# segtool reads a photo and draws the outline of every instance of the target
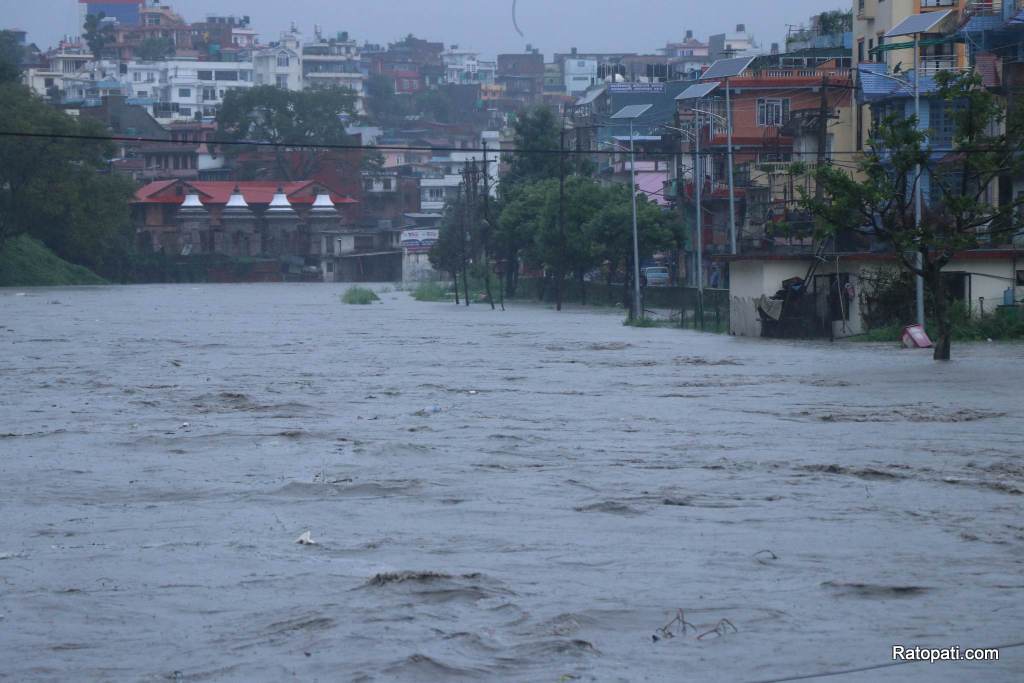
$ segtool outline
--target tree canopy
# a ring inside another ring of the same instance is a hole
[[[104,21],[106,15],[103,11],[98,14],[87,14],[84,26],[84,37],[94,57],[99,60],[102,57],[106,47],[115,42],[116,37],[113,25]]]
[[[0,84],[20,82],[22,75],[22,61],[24,52],[12,31],[0,31]]]
[[[66,260],[109,274],[118,267],[110,261],[129,248],[131,240],[128,204],[132,191],[130,181],[108,172],[109,160],[114,154],[113,147],[106,140],[2,137],[0,143],[0,205],[0,247],[12,237],[26,232],[41,240]],[[6,130],[40,134],[105,136],[106,132],[100,124],[87,119],[77,120],[47,105],[20,84],[0,84],[0,117]]]
[[[159,61],[175,54],[175,46],[173,42],[170,38],[148,38],[140,43],[135,55],[139,59],[149,61]]]
[[[259,86],[254,88],[233,90],[228,93],[218,114],[219,139],[227,141],[244,141],[270,143],[283,146],[271,148],[268,157],[273,159],[274,168],[267,171],[279,178],[291,180],[306,178],[316,167],[324,155],[324,150],[300,148],[290,152],[286,145],[343,145],[348,143],[348,137],[340,115],[354,112],[355,96],[350,90],[342,88],[315,89],[296,92],[270,86]],[[295,159],[299,160],[298,166],[291,161]]]

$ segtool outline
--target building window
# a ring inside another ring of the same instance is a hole
[[[204,101],[213,101],[217,99],[216,94],[216,88],[212,87],[203,87],[202,94]]]
[[[203,81],[214,81],[213,72],[208,70],[200,70],[197,74],[198,80]]]
[[[326,268],[328,273],[333,273],[334,271],[334,263],[331,261],[327,261],[326,266]]]
[[[1016,273],[1016,283],[1018,287],[1024,287],[1024,270],[1017,270]]]
[[[191,98],[191,89],[187,88],[179,88],[178,94],[180,98]]]
[[[148,96],[148,91],[143,90],[139,90],[135,95],[139,98],[147,98]]]
[[[789,120],[790,106],[790,99],[776,99],[760,98],[757,102],[757,122],[759,127],[779,127],[785,124]]]
[[[288,76],[283,74],[276,75],[276,87],[283,89],[288,89]]]
[[[279,67],[286,68],[290,66],[290,61],[288,55],[284,53],[277,55],[277,66]]]
[[[383,180],[383,190],[386,191],[391,191],[392,189],[392,183],[391,179],[387,179]]]
[[[179,109],[179,113],[182,117],[191,118],[192,114],[191,108],[187,107],[182,107]]]
[[[215,80],[220,81],[239,81],[239,75],[237,71],[216,71],[215,74]]]
[[[133,81],[136,82],[140,82],[141,80],[141,72],[134,72],[133,75]]]

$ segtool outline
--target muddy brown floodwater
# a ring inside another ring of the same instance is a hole
[[[885,664],[894,645],[981,647],[1024,640],[1024,398],[1024,345],[959,345],[950,365],[888,345],[765,342],[671,330],[624,328],[617,313],[515,305],[506,313],[414,302],[407,293],[389,292],[374,306],[341,305],[342,285],[168,286],[0,291],[0,677],[12,680],[351,681],[754,681]],[[1024,648],[1004,649],[1000,663],[915,664],[846,675],[842,681],[1024,681]],[[660,633],[681,608],[690,627],[675,625]],[[295,543],[308,530],[317,545]]]

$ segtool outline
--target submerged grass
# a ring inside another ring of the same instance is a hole
[[[352,287],[345,292],[341,298],[343,303],[354,305],[368,305],[380,300],[377,294],[372,290],[360,287]]]
[[[427,282],[419,284],[412,294],[413,298],[417,301],[424,302],[442,302],[450,300],[449,288],[442,284],[437,282]]]

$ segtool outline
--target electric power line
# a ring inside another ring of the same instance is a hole
[[[622,153],[616,150],[534,149],[514,149],[466,147],[380,145],[358,145],[309,143],[212,140],[208,141],[180,140],[113,135],[109,136],[19,132],[15,131],[0,131],[0,137],[32,139],[71,140],[102,142],[195,146],[202,144],[217,146],[231,146],[301,150],[393,151],[408,152],[456,152],[495,155],[553,155],[612,156]],[[682,153],[677,151],[644,151],[644,157],[675,157]],[[866,150],[831,150],[830,155],[853,156],[865,156]],[[982,153],[999,151],[995,148],[956,148],[955,153]],[[709,157],[726,155],[727,151],[701,150],[700,155]],[[809,152],[794,150],[785,152],[793,156],[817,156],[817,152]],[[733,146],[741,153],[754,146],[735,142]],[[693,152],[688,151],[683,154],[692,156]]]

